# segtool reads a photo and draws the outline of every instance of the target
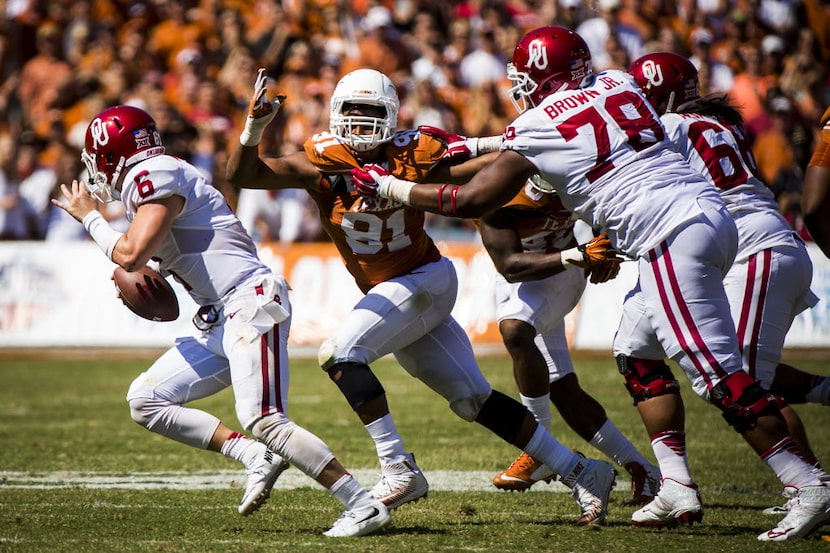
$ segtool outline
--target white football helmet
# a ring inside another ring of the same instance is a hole
[[[330,131],[347,142],[354,151],[361,152],[371,150],[391,139],[397,127],[397,119],[399,108],[399,101],[395,87],[391,80],[384,74],[372,69],[359,69],[349,73],[342,78],[335,87],[331,100]],[[386,116],[380,117],[356,116],[343,115],[347,108],[355,104],[384,107]],[[368,134],[359,134],[355,132],[356,127],[371,128],[372,132]]]

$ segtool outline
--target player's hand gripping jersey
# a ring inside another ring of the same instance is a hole
[[[439,259],[440,253],[424,229],[425,216],[424,212],[387,199],[361,197],[357,192],[351,191],[350,170],[361,165],[344,141],[328,132],[313,135],[304,145],[308,159],[323,173],[320,191],[308,190],[319,207],[322,224],[343,258],[347,268],[364,293],[376,284],[410,272],[416,268]],[[385,166],[395,177],[420,182],[442,158],[446,150],[443,142],[416,130],[397,131],[392,139],[385,147]]]

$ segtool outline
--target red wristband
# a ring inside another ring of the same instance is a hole
[[[443,193],[448,184],[443,184],[438,188],[438,193],[437,210],[439,214],[443,214]]]

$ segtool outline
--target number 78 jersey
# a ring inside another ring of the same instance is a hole
[[[593,76],[591,83],[579,89],[562,91],[550,95],[538,106],[521,114],[506,130],[502,149],[514,150],[536,166],[542,178],[551,184],[567,208],[590,225],[607,233],[616,248],[629,256],[639,257],[657,245],[680,225],[700,214],[699,198],[707,198],[720,205],[724,205],[717,192],[675,152],[670,149],[664,126],[631,77],[623,71],[611,70]]]

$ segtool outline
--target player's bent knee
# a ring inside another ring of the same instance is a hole
[[[473,422],[481,411],[491,393],[489,389],[486,392],[467,396],[451,401],[450,406],[451,410],[459,417],[468,422]]]
[[[535,347],[534,342],[536,334],[534,327],[525,322],[517,320],[504,320],[499,323],[499,330],[501,334],[503,343],[508,351],[512,351],[517,349],[524,350],[529,347]]]
[[[474,421],[487,428],[507,442],[513,445],[516,440],[519,432],[528,413],[527,408],[517,401],[494,389],[482,406]]]
[[[158,417],[158,415],[164,406],[159,402],[150,398],[142,397],[139,397],[128,400],[130,410],[131,418],[138,424],[151,431],[153,423]]]
[[[723,411],[722,416],[735,430],[741,433],[754,429],[757,425],[759,417],[766,416],[775,416],[782,419],[780,409],[785,403],[782,399],[762,387],[760,383],[743,371],[739,370],[728,375],[710,390],[710,401]]]
[[[668,394],[679,394],[680,386],[667,364],[662,360],[649,360],[632,357],[620,354],[615,357],[619,372],[623,375],[626,387],[634,401],[634,406],[646,399]]]
[[[362,363],[342,362],[334,365],[327,370],[330,377],[337,385],[353,410],[357,411],[363,405],[385,394],[385,390],[368,365]]]

